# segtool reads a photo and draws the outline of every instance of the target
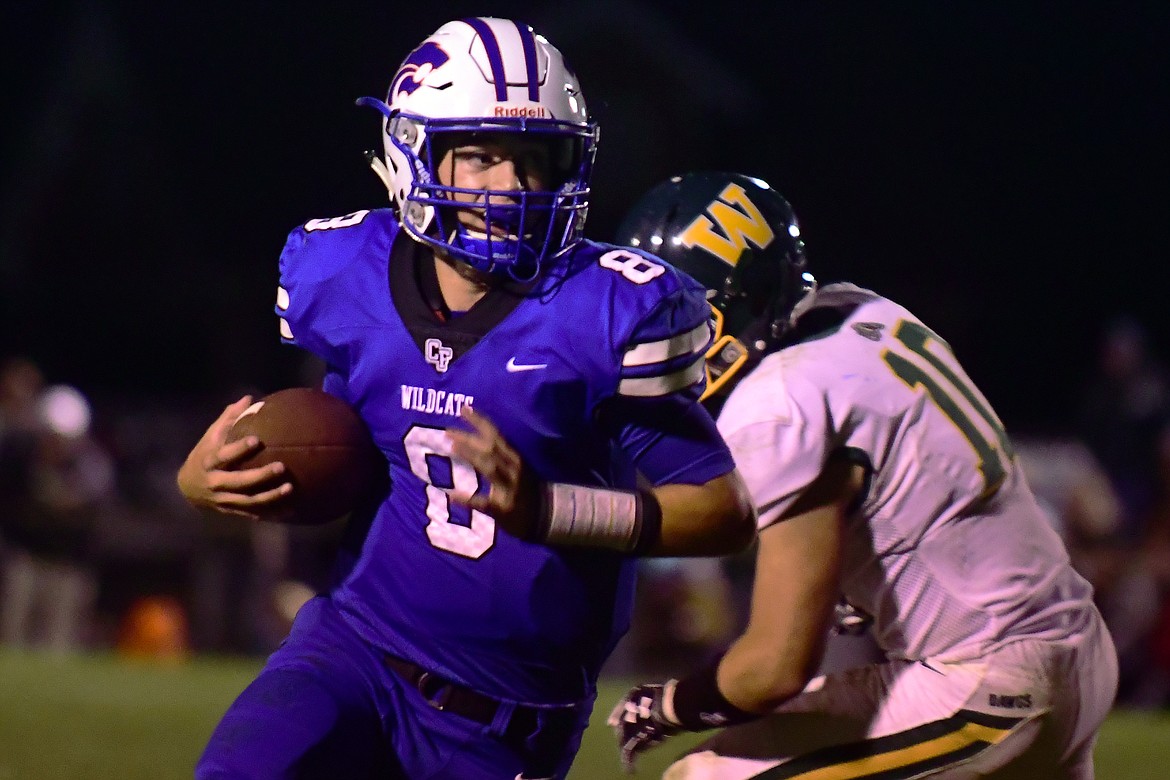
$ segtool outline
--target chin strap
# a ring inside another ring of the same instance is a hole
[[[708,382],[699,400],[704,401],[719,393],[740,373],[740,369],[751,360],[751,350],[738,339],[727,333],[712,343],[705,356],[705,368]],[[726,392],[730,392],[729,386]]]
[[[370,167],[382,182],[393,200],[393,190],[390,173],[380,154],[370,149],[364,155]],[[392,116],[390,108],[383,100],[371,97],[362,97],[355,100],[355,105],[374,109],[388,119]]]
[[[390,172],[381,156],[375,150],[368,150],[364,154],[369,166],[386,188],[392,198],[393,191]]]

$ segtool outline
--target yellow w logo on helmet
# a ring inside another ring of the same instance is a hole
[[[688,249],[696,247],[702,248],[732,266],[736,264],[749,242],[761,251],[774,241],[774,232],[760,211],[748,197],[744,189],[739,184],[729,183],[705,209],[706,214],[700,214],[679,236],[680,243]],[[723,236],[714,229],[717,224]]]

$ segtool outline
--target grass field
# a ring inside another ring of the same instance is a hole
[[[220,714],[260,667],[256,660],[202,659],[175,666],[128,662],[106,656],[60,659],[0,651],[0,780],[164,780],[190,778],[193,763]],[[1170,776],[1170,714],[1117,712],[1106,722],[1097,753],[1097,777],[1101,780],[1162,780]],[[596,711],[570,780],[626,777],[619,770],[612,735],[603,722],[610,703],[624,692],[628,680],[606,680]],[[658,778],[669,757],[689,741],[679,736],[672,745],[642,757],[637,778]]]

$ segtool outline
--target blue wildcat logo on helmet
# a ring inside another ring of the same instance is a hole
[[[410,53],[400,68],[392,83],[386,100],[391,103],[398,94],[412,94],[432,72],[446,63],[451,58],[437,43],[427,40]]]

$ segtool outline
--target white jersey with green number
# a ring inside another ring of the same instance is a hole
[[[872,470],[862,502],[848,520],[841,592],[850,603],[874,617],[874,636],[892,658],[972,659],[1021,637],[1058,639],[1078,634],[1089,620],[1092,587],[1072,569],[1063,543],[1044,517],[1022,475],[1000,421],[957,362],[948,345],[906,309],[862,288],[842,284],[823,287],[797,323],[802,340],[769,356],[731,393],[718,422],[759,510],[760,529],[777,522],[832,456],[845,455],[866,464]]]

